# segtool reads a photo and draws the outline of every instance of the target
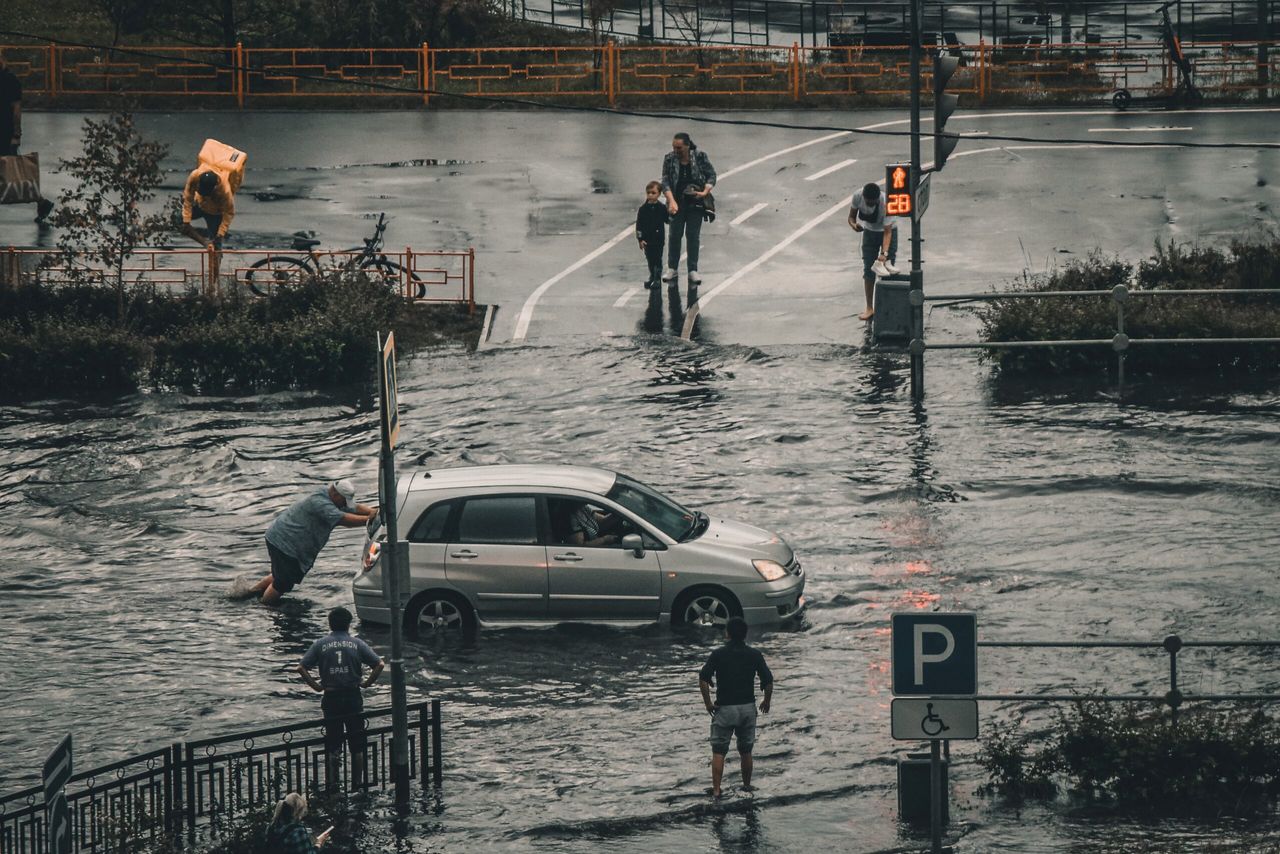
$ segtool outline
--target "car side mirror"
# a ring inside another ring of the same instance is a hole
[[[640,558],[644,557],[645,551],[642,537],[638,534],[627,534],[621,538],[621,546],[632,551],[635,557]]]

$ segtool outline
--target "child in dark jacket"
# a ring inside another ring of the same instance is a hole
[[[663,255],[665,240],[665,227],[670,219],[667,206],[660,201],[661,183],[657,181],[650,181],[646,186],[646,201],[639,208],[636,220],[636,236],[640,246],[645,254],[649,270],[649,276],[644,285],[646,289],[658,287],[661,279]]]

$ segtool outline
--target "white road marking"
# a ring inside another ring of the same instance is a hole
[[[1152,126],[1147,127],[1127,128],[1089,128],[1088,133],[1126,133],[1149,132],[1175,132],[1192,131],[1194,127]]]
[[[751,262],[736,271],[706,294],[701,296],[687,311],[681,337],[686,339],[690,338],[693,326],[701,310],[717,295],[784,249],[833,214],[848,209],[852,201],[852,194],[808,222],[766,251]]]
[[[518,317],[512,340],[519,343],[526,338],[533,314],[539,300],[552,286],[569,275],[597,258],[615,246],[633,232],[634,226],[630,226],[590,253],[538,286],[527,299]],[[804,148],[844,136],[850,135],[851,131],[840,131],[776,151],[726,171],[718,176],[721,180],[769,160]],[[897,122],[888,122],[871,125],[861,129],[873,129]]]
[[[990,131],[980,130],[982,131],[963,131],[958,134],[962,137],[966,137],[986,136],[990,134]]]
[[[805,178],[806,181],[814,181],[857,162],[857,159],[847,159],[824,169]]]
[[[744,212],[730,222],[730,226],[734,226],[738,225],[769,205],[767,202],[760,202],[755,205]]]
[[[631,297],[640,291],[640,287],[636,286],[630,288],[621,295],[615,302],[613,306],[615,308],[620,308],[624,307]]]

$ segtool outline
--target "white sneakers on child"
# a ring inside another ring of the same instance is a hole
[[[697,285],[701,283],[701,278],[697,271],[692,270],[688,272],[687,280],[690,285]]]
[[[676,280],[678,273],[674,268],[667,267],[662,276],[662,280],[665,282],[670,282]]]

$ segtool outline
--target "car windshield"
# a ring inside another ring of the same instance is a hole
[[[607,497],[653,525],[673,539],[680,541],[692,533],[698,525],[697,513],[683,507],[649,487],[624,475],[619,474]]]

